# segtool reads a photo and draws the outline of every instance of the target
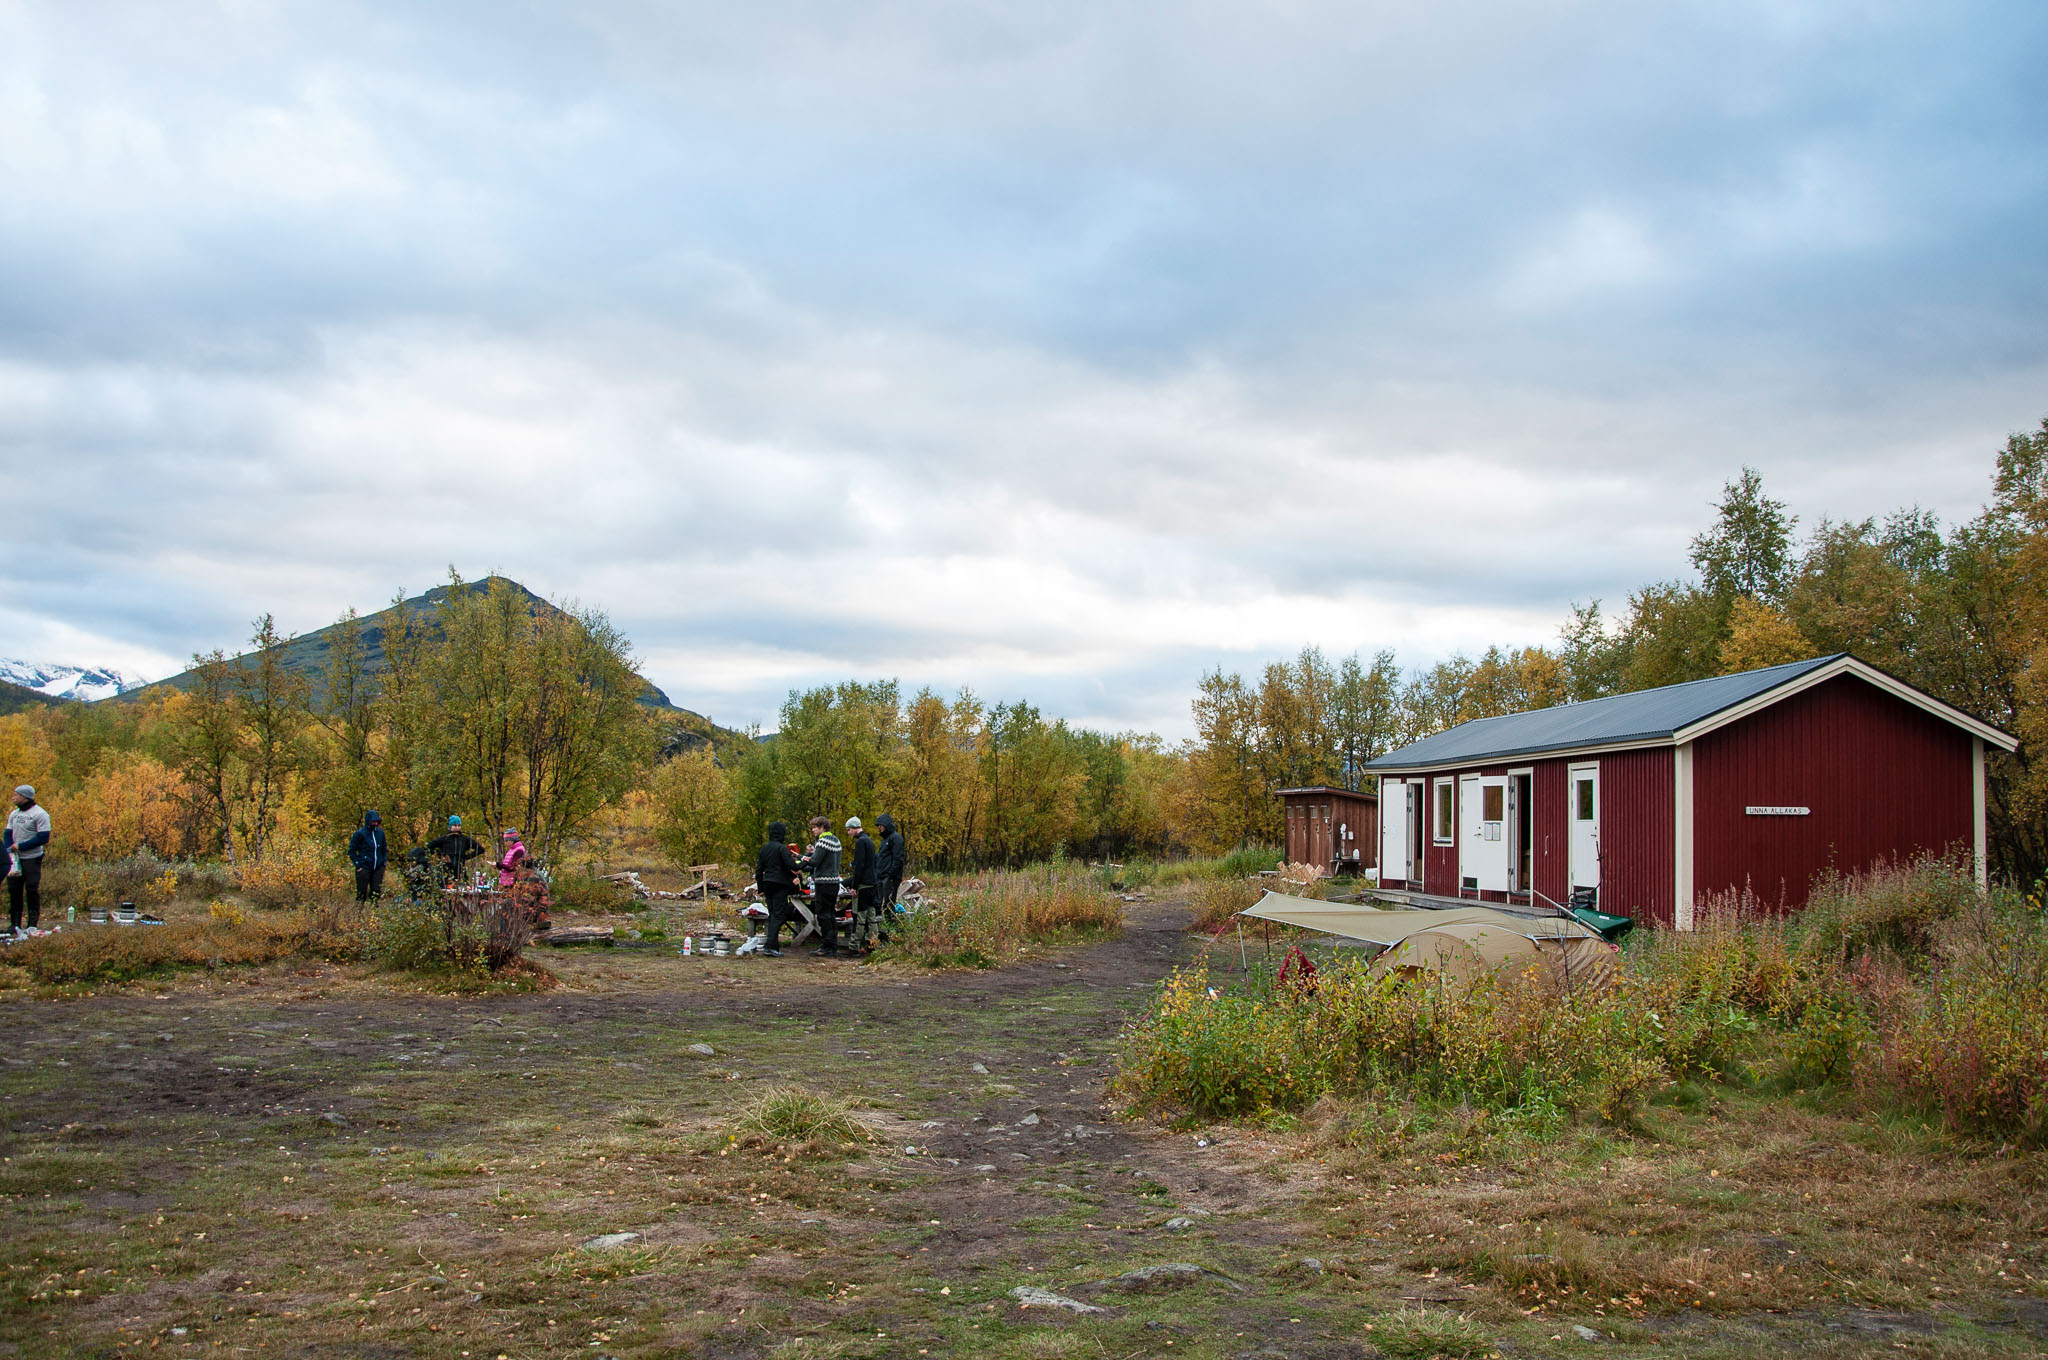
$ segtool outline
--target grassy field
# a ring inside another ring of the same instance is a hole
[[[533,989],[465,993],[328,960],[291,958],[68,993],[22,986],[0,994],[10,1044],[1,1054],[0,1355],[587,1356],[1417,1357],[1431,1355],[2032,1355],[2048,1339],[2041,1154],[1957,1139],[1937,1126],[1698,1078],[1664,1092],[1625,1130],[1582,1123],[1534,1140],[1453,1105],[1323,1103],[1286,1118],[1178,1131],[1121,1118],[1107,1086],[1120,1035],[1193,948],[1185,903],[1148,900],[1109,939],[1036,949],[993,970],[679,958],[667,947],[535,952],[554,976]],[[1022,1306],[1018,1287],[1049,1289],[1102,1312]]]

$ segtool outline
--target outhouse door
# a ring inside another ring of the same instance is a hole
[[[1411,841],[1408,822],[1415,813],[1412,803],[1414,785],[1383,779],[1380,790],[1381,826],[1380,882],[1410,880],[1408,849]]]
[[[1569,772],[1569,868],[1571,889],[1598,888],[1600,884],[1599,776],[1597,764],[1571,766]]]
[[[1462,891],[1507,892],[1509,884],[1509,850],[1506,808],[1507,778],[1469,775],[1460,779],[1460,815],[1459,856]]]

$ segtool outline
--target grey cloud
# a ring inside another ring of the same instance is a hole
[[[674,5],[618,0],[563,9],[362,4],[174,14],[157,5],[18,5],[0,21],[0,447],[37,467],[40,498],[18,571],[37,604],[4,629],[50,625],[171,655],[239,638],[263,608],[301,629],[438,579],[449,561],[597,603],[628,624],[679,701],[697,686],[765,722],[787,684],[844,671],[990,679],[1057,707],[1176,730],[1198,658],[1399,645],[1409,656],[1547,638],[1564,604],[1674,574],[1722,479],[1749,461],[1808,518],[1919,503],[1967,514],[2003,432],[2038,420],[2048,368],[2039,7],[1599,3],[1380,5]]]

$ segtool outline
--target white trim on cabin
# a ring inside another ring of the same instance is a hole
[[[1431,799],[1429,809],[1429,823],[1432,845],[1452,845],[1456,844],[1457,818],[1457,781],[1454,777],[1431,780]],[[1444,806],[1443,791],[1449,791],[1452,796],[1449,807]]]
[[[1694,928],[1694,864],[1694,811],[1693,748],[1689,742],[1680,744],[1674,748],[1674,923],[1679,931],[1688,931]]]
[[[1985,744],[1982,738],[1975,738],[1972,747],[1973,844],[1976,881],[1981,889],[1988,889],[1988,848],[1986,770]]]
[[[1656,737],[1626,742],[1580,746],[1559,746],[1499,753],[1480,759],[1462,759],[1415,766],[1387,767],[1381,773],[1398,775],[1429,774],[1444,771],[1461,771],[1506,764],[1511,761],[1551,760],[1568,758],[1577,759],[1640,750],[1669,748],[1673,743],[1671,737]]]

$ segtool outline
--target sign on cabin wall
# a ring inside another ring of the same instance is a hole
[[[1803,806],[1746,806],[1745,811],[1748,816],[1807,816],[1811,814],[1811,808]]]

